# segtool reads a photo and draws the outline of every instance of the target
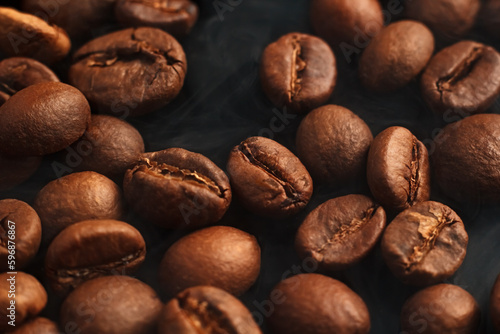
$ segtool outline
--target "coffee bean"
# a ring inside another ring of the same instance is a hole
[[[50,320],[46,318],[41,317],[37,317],[25,323],[13,331],[8,334],[60,334],[62,333],[58,328],[57,324]]]
[[[493,325],[497,333],[500,333],[500,275],[499,275],[496,280],[492,290],[491,292],[489,308],[490,316],[493,323]]]
[[[210,160],[202,155],[179,148],[172,148],[161,151],[143,154],[139,162],[131,169],[126,172],[124,180],[124,193],[128,203],[135,211],[147,219],[166,228],[188,228],[192,229],[216,222],[222,218],[229,206],[232,197],[229,181],[225,173]]]
[[[78,329],[78,333],[83,334],[110,333],[133,334],[149,334],[156,333],[157,321],[162,309],[163,305],[156,293],[153,289],[144,283],[134,278],[126,276],[106,276],[87,281],[74,290],[63,302],[60,315],[60,327],[64,329],[72,328],[71,330]]]
[[[208,285],[220,288],[237,296],[241,295],[253,285],[259,275],[260,267],[260,248],[255,237],[238,229],[226,226],[213,226],[192,233],[180,239],[167,250],[160,265],[159,274],[161,287],[169,296],[173,296],[186,288],[199,285]]]
[[[90,121],[90,107],[84,96],[75,88],[59,82],[46,82],[32,85],[18,92],[0,107],[0,148],[3,153],[13,155],[44,155],[56,152],[66,147],[78,139],[84,132]]]
[[[383,29],[373,39],[361,56],[359,68],[359,74],[362,84],[369,90],[381,93],[392,92],[405,86],[419,74],[426,66],[433,53],[434,47],[434,38],[430,30],[424,25],[416,21],[404,20],[389,25]]]
[[[468,237],[461,219],[454,211],[445,205],[437,202],[429,201],[418,203],[399,214],[388,226],[382,237],[382,254],[386,263],[393,274],[406,284],[421,286],[429,285],[437,283],[452,276],[462,263],[464,259],[468,242]]]
[[[55,180],[47,184],[36,196],[34,207],[40,217],[42,222],[43,234],[42,234],[44,242],[49,242],[61,231],[68,226],[84,220],[95,219],[121,219],[124,210],[122,197],[120,189],[115,183],[103,175],[93,172],[81,172],[68,175]]]
[[[373,137],[369,128],[364,121],[349,110],[343,107],[334,105],[327,105],[314,110],[303,119],[297,131],[296,141],[298,156],[311,174],[317,181],[335,184],[344,184],[366,173],[366,159]]]
[[[123,25],[129,27],[135,27],[148,26],[161,29],[171,34],[177,38],[185,37],[191,30],[198,18],[198,6],[193,2],[189,0],[175,0],[171,1],[157,0],[118,0],[115,6],[115,15],[118,21]]]
[[[471,201],[475,203],[479,201],[496,203],[500,202],[500,139],[498,134],[500,130],[500,115],[492,114],[478,114],[446,126],[435,140],[435,151],[432,156],[433,168],[436,182],[446,195],[460,202],[467,202]]]
[[[295,155],[286,148],[273,140],[263,137],[251,137],[242,142],[231,151],[227,165],[227,169],[230,176],[232,189],[240,199],[241,203],[250,211],[260,215],[278,218],[285,218],[295,214],[304,209],[312,195],[313,187],[312,179],[306,169]]]
[[[375,0],[317,0],[311,1],[310,10],[310,21],[315,32],[329,43],[336,46],[340,44],[341,48],[346,44],[360,49],[364,48],[368,44],[370,39],[378,33],[383,26],[384,20],[380,3]]]
[[[482,4],[478,17],[478,22],[482,27],[485,30],[494,38],[499,39],[500,37],[500,0],[485,0]]]
[[[250,312],[239,300],[223,290],[214,287],[206,286],[198,286],[184,290],[166,304],[160,317],[159,324],[159,334],[184,333],[195,333],[204,334],[217,333],[240,334],[260,334],[262,333],[259,327],[255,322]]]
[[[132,226],[124,222],[113,220],[87,220],[69,226],[57,235],[50,245],[45,258],[45,271],[53,290],[60,295],[65,295],[84,282],[97,277],[109,275],[129,275],[134,273],[144,261],[146,253],[146,246],[142,235]]]
[[[478,333],[480,318],[480,308],[473,296],[459,286],[448,284],[439,284],[419,291],[406,301],[401,312],[401,329],[403,333],[414,334],[455,333]]]
[[[430,172],[428,152],[424,144],[417,139],[410,131],[403,127],[395,126],[386,129],[376,136],[370,148],[367,163],[367,178],[370,189],[375,199],[385,207],[399,211],[406,209],[417,203],[429,200],[430,194]]]
[[[158,29],[145,27],[135,29],[131,28],[111,33],[93,40],[81,47],[74,55],[74,62],[69,71],[69,81],[76,87],[81,90],[90,102],[94,106],[101,112],[112,114],[121,118],[149,113],[166,105],[176,97],[182,88],[187,68],[186,58],[181,45],[169,34]]]
[[[320,205],[307,216],[298,230],[295,241],[295,247],[300,259],[312,258],[317,262],[320,270],[327,272],[344,269],[358,262],[372,250],[381,236],[386,224],[386,215],[383,208],[364,195],[347,195],[330,200]]]
[[[29,319],[38,315],[43,310],[47,303],[47,294],[44,288],[36,278],[24,272],[17,271],[16,273],[0,273],[0,313],[1,317],[0,324],[0,329],[2,332],[16,328],[7,323],[13,320],[16,326],[20,326]],[[13,307],[11,301],[16,301]]]
[[[8,190],[22,183],[31,177],[38,169],[42,161],[42,157],[36,156],[25,157],[19,156],[11,156],[3,154],[0,154],[0,190]]]
[[[0,271],[15,271],[11,268],[22,269],[34,258],[40,246],[42,229],[40,219],[38,215],[33,208],[26,203],[15,199],[5,199],[0,201],[0,229],[1,233],[0,240]],[[14,258],[9,258],[9,255],[14,255]]]
[[[13,95],[19,91],[31,85],[43,82],[58,82],[59,80],[57,76],[47,67],[43,64],[33,59],[21,57],[13,57],[0,61],[0,106],[8,100]]]
[[[317,274],[300,274],[281,281],[271,292],[271,296],[281,296],[273,312],[269,318],[269,324],[273,334],[317,334],[350,333],[368,334],[370,329],[370,318],[368,310],[362,299],[346,285],[339,281],[329,277]]]
[[[424,100],[433,111],[448,117],[457,114],[462,117],[485,111],[496,99],[500,93],[500,55],[494,48],[478,43],[470,41],[463,41],[443,49],[432,58],[421,78],[421,89]]]
[[[33,15],[20,12],[12,8],[0,7],[0,52],[9,56],[26,57],[33,58],[44,63],[52,64],[64,58],[69,52],[71,47],[71,43],[69,38],[64,30],[56,26],[50,25],[41,19]]]
[[[276,106],[281,108],[285,107],[295,113],[305,113],[325,103],[332,93],[335,86],[337,74],[335,57],[329,46],[322,40],[314,36],[300,33],[291,33],[283,36],[275,42],[267,46],[263,53],[260,66],[260,79],[262,87],[266,95]]]

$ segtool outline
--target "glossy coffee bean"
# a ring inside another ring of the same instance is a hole
[[[381,30],[379,34],[375,36],[369,45],[362,54],[359,67],[359,74],[362,84],[369,90],[382,93],[395,91],[405,86],[419,74],[426,66],[433,53],[434,47],[434,38],[430,30],[424,25],[416,21],[404,20],[389,25]]]
[[[498,134],[500,130],[500,115],[492,114],[478,114],[448,125],[435,140],[435,150],[432,155],[434,178],[445,194],[460,202],[471,201],[475,203],[479,201],[498,203],[500,199],[500,139]]]
[[[161,151],[143,154],[139,162],[131,169],[127,171],[124,180],[124,193],[128,203],[134,210],[145,218],[161,226],[168,228],[195,228],[216,222],[221,219],[228,208],[232,197],[229,181],[225,173],[209,159],[202,155],[179,148],[172,148]]]
[[[4,273],[0,273],[0,329],[2,332],[17,328],[7,323],[14,320],[15,325],[19,326],[31,318],[37,316],[43,310],[47,303],[47,294],[44,288],[36,278],[26,273],[18,271],[16,274]],[[15,298],[8,292],[14,290]],[[15,301],[14,306],[11,306],[13,301]]]
[[[372,250],[381,236],[386,224],[386,215],[383,208],[364,195],[347,195],[330,200],[320,205],[307,216],[298,230],[295,241],[295,247],[300,259],[312,258],[316,261],[320,270],[328,272],[344,269],[358,262]]]
[[[84,96],[74,87],[58,82],[46,82],[29,86],[15,94],[0,107],[0,149],[4,154],[29,156],[30,155],[44,155],[56,152],[66,147],[77,140],[84,132],[90,121],[90,107]]]
[[[218,333],[245,334],[260,334],[262,333],[259,327],[255,322],[249,310],[236,298],[230,294],[218,288],[207,286],[196,286],[185,290],[176,295],[176,297],[169,301],[164,308],[160,317],[158,334],[185,333],[197,333],[201,334]]]
[[[443,49],[432,58],[421,78],[421,89],[424,100],[433,111],[446,117],[457,114],[463,117],[485,111],[496,99],[500,93],[500,55],[494,48],[472,41],[462,41]]]
[[[186,58],[181,45],[169,34],[159,29],[145,27],[136,29],[132,28],[111,33],[97,38],[82,46],[74,55],[74,61],[69,71],[69,80],[71,84],[81,90],[93,106],[100,112],[108,113],[123,118],[129,116],[136,116],[148,113],[165,106],[177,96],[183,85],[187,67]]]
[[[493,325],[497,333],[500,333],[500,275],[499,275],[496,280],[491,292],[489,308],[489,315],[493,323]]]
[[[314,110],[303,119],[297,131],[296,141],[298,156],[318,183],[344,184],[366,173],[366,160],[369,148],[373,138],[371,131],[365,122],[349,110],[343,107],[335,105],[327,105]]]
[[[155,291],[144,283],[134,278],[126,276],[105,276],[85,282],[73,291],[64,301],[61,307],[60,318],[60,327],[68,331],[77,331],[81,334],[112,333],[131,334],[151,334],[156,333],[157,321],[162,309],[163,305]]]
[[[274,334],[329,334],[334,333],[345,334],[352,333],[367,334],[370,330],[370,317],[367,307],[361,298],[342,282],[329,277],[317,274],[301,274],[286,279],[278,284],[271,292],[271,296],[280,296],[273,312],[268,319],[269,326]]]
[[[461,287],[449,284],[440,284],[423,289],[408,299],[403,306],[401,314],[401,329],[404,333],[413,334],[461,333],[466,334],[474,334],[478,332],[481,315],[479,306],[474,297]]]
[[[0,201],[0,230],[2,233],[0,237],[0,271],[15,271],[9,266],[12,265],[17,270],[22,269],[34,258],[40,246],[42,229],[40,218],[33,208],[26,203],[15,199],[5,199]]]
[[[388,226],[383,234],[381,246],[383,256],[387,265],[394,275],[406,284],[421,286],[429,285],[437,283],[452,276],[462,263],[465,257],[468,241],[468,236],[461,219],[454,211],[445,205],[437,202],[428,201],[419,203],[399,214]]]
[[[38,169],[42,161],[42,157],[38,156],[29,156],[29,157],[5,155],[0,153],[0,190],[8,190],[22,183],[30,178]]]
[[[84,282],[97,277],[109,275],[129,275],[134,273],[144,261],[146,253],[146,246],[142,235],[132,226],[124,222],[113,220],[87,220],[69,226],[56,236],[48,248],[45,260],[45,272],[52,288],[58,295],[65,295]]]
[[[118,0],[115,6],[115,15],[118,21],[123,25],[129,27],[135,27],[148,26],[161,29],[171,34],[177,38],[186,36],[191,30],[197,20],[199,11],[197,4],[189,0],[176,0],[172,1],[166,0]]]
[[[410,131],[402,127],[394,126],[386,129],[376,136],[370,148],[367,163],[367,178],[370,189],[375,199],[385,207],[398,211],[406,209],[417,203],[429,200],[430,194],[430,172],[428,152],[424,144],[417,139]]]
[[[103,175],[93,172],[81,172],[67,175],[48,183],[36,196],[34,207],[41,219],[43,231],[43,238],[44,242],[49,242],[61,231],[69,225],[85,220],[94,219],[119,219],[123,216],[124,207],[120,188],[112,181]]]
[[[169,248],[164,256],[159,268],[160,285],[167,295],[172,296],[189,287],[200,285],[208,285],[217,287],[237,296],[241,295],[251,287],[259,275],[261,259],[260,248],[255,237],[245,232],[235,228],[226,226],[213,226],[192,233],[180,239]]]
[[[337,71],[335,57],[329,46],[322,40],[314,36],[300,33],[289,33],[267,46],[263,53],[260,66],[260,80],[264,92],[274,105],[281,108],[285,107],[295,113],[305,113],[325,103],[332,93],[336,83]]]
[[[482,4],[478,18],[478,22],[482,27],[485,30],[490,34],[492,38],[500,39],[500,0],[485,0]]]
[[[69,38],[64,30],[56,26],[50,25],[36,16],[18,11],[12,8],[0,7],[0,52],[12,57],[26,57],[33,58],[44,63],[52,64],[64,58],[68,53],[71,47],[71,43]]]
[[[18,327],[13,331],[8,334],[61,334],[56,323],[46,318],[41,317],[37,317],[33,319],[26,322],[22,325]]]
[[[251,137],[242,142],[231,151],[227,165],[227,169],[231,180],[231,185],[234,192],[239,198],[242,204],[250,211],[260,215],[278,218],[284,218],[295,214],[302,210],[308,203],[313,191],[313,182],[307,170],[296,156],[286,148],[273,140],[263,137]]]
[[[0,106],[8,100],[13,95],[19,91],[31,85],[43,82],[58,82],[59,80],[57,76],[45,65],[33,59],[22,57],[12,57],[0,61]]]

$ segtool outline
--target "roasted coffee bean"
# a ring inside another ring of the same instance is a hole
[[[433,168],[436,181],[445,194],[460,202],[466,202],[471,201],[477,203],[478,201],[500,203],[500,136],[500,115],[494,114],[478,114],[446,126],[435,140],[435,150],[432,156]]]
[[[206,286],[198,286],[184,290],[166,304],[160,317],[159,324],[159,334],[185,333],[213,334],[217,333],[238,334],[260,334],[262,333],[259,327],[255,322],[250,312],[239,300],[223,290],[214,287]]]
[[[337,71],[335,57],[329,46],[322,40],[314,36],[300,33],[290,33],[283,36],[275,42],[267,46],[263,53],[260,68],[260,79],[262,87],[266,95],[276,106],[281,108],[285,107],[295,113],[305,113],[325,103],[332,93],[336,83]]]
[[[473,334],[478,333],[480,318],[480,308],[473,296],[463,289],[458,286],[447,284],[440,284],[423,289],[418,292],[406,301],[401,312],[401,329],[403,333],[414,334],[460,333],[469,334]]]
[[[299,228],[295,240],[295,247],[297,252],[302,259],[312,258],[316,261],[320,270],[328,272],[343,269],[358,262],[372,250],[381,236],[386,224],[386,215],[383,208],[364,195],[347,195],[330,200],[322,204],[310,213]]]
[[[229,181],[225,173],[210,160],[202,155],[179,148],[171,148],[161,151],[143,154],[139,162],[131,169],[127,171],[124,180],[124,193],[129,205],[138,213],[154,223],[167,228],[195,228],[216,222],[221,219],[228,208],[232,197]]]
[[[42,229],[40,218],[33,208],[26,203],[15,199],[5,199],[0,201],[0,271],[13,271],[10,264],[15,263],[15,270],[23,269],[35,256],[40,246]],[[14,258],[9,258],[9,255],[14,255]]]
[[[300,274],[281,281],[272,291],[270,299],[275,300],[275,296],[280,296],[273,312],[269,318],[269,324],[273,334],[314,334],[351,333],[368,334],[370,329],[370,318],[368,310],[362,299],[346,285],[339,281],[329,277],[317,274]]]
[[[230,177],[232,189],[246,208],[252,212],[260,215],[278,218],[285,218],[301,211],[308,203],[313,191],[313,182],[307,170],[296,156],[286,148],[273,140],[263,137],[251,137],[242,142],[231,151],[227,166]]]
[[[47,67],[43,64],[33,59],[22,57],[13,57],[0,61],[0,106],[8,100],[13,95],[19,91],[31,85],[43,82],[58,82],[59,80],[57,76]]]
[[[237,296],[241,295],[253,285],[260,273],[260,248],[255,237],[245,232],[232,227],[224,226],[213,226],[192,233],[180,239],[167,250],[160,265],[160,285],[167,295],[172,296],[189,287],[200,285],[208,285],[220,288]]]
[[[60,334],[62,333],[58,328],[57,324],[50,320],[46,318],[41,317],[37,317],[25,323],[8,334]]]
[[[72,328],[71,330],[78,329],[78,333],[83,334],[111,333],[115,334],[149,334],[156,333],[157,322],[162,309],[163,305],[156,293],[153,289],[144,283],[134,278],[126,276],[106,276],[87,281],[74,290],[63,302],[60,315],[60,327],[64,329]]]
[[[16,273],[0,273],[0,331],[4,332],[16,328],[7,322],[14,321],[16,326],[20,326],[29,319],[36,316],[43,310],[47,303],[47,294],[44,288],[36,278],[24,272],[17,271]],[[15,304],[11,303],[15,300]]]
[[[369,39],[377,34],[383,26],[384,20],[382,10],[379,1],[373,0],[315,0],[310,2],[310,20],[313,28],[318,35],[328,41],[331,45],[352,46],[361,49],[367,46]]]
[[[494,48],[472,41],[462,41],[443,49],[432,58],[421,78],[421,89],[424,100],[433,111],[451,119],[450,115],[458,115],[462,117],[485,111],[496,99],[500,93],[500,55]]]
[[[405,14],[408,18],[420,21],[426,24],[436,35],[442,39],[454,39],[463,35],[471,29],[475,21],[480,5],[480,0],[420,0],[416,1],[405,1]]]
[[[487,0],[482,3],[482,6],[478,17],[478,21],[481,25],[491,36],[495,38],[500,39],[500,0]]]
[[[0,149],[4,154],[29,156],[30,155],[43,155],[56,152],[66,147],[77,140],[84,132],[90,121],[90,107],[82,93],[72,86],[57,82],[46,82],[32,85],[18,92],[0,107]]]
[[[90,102],[101,112],[112,114],[121,118],[149,113],[166,105],[177,96],[183,85],[187,67],[186,58],[181,45],[170,34],[158,29],[145,27],[136,29],[132,28],[111,33],[93,40],[81,47],[74,55],[74,62],[69,71],[69,80],[71,84],[80,89]]]
[[[2,154],[0,154],[0,190],[8,190],[22,183],[31,177],[38,169],[42,161],[42,157],[38,156],[23,157],[21,156],[13,156]]]
[[[461,219],[454,211],[445,205],[437,202],[429,201],[418,203],[399,214],[388,226],[382,237],[382,254],[387,265],[394,275],[406,284],[421,286],[429,285],[437,283],[452,276],[462,263],[465,257],[468,241],[468,237]]]
[[[296,141],[298,156],[311,174],[317,181],[335,184],[344,184],[366,173],[366,160],[369,148],[373,138],[371,131],[364,121],[349,110],[343,107],[335,105],[327,105],[316,109],[307,115],[302,121],[297,132]]]
[[[132,27],[148,26],[161,29],[171,34],[177,38],[186,36],[191,30],[198,18],[198,6],[193,2],[189,0],[118,0],[115,7],[115,15],[118,21],[125,26]]]
[[[491,292],[489,309],[491,320],[492,318],[493,325],[497,333],[500,333],[500,274],[497,278],[495,283]]]
[[[132,226],[124,222],[113,220],[87,220],[69,226],[59,233],[49,246],[45,260],[45,271],[53,290],[60,295],[65,295],[84,282],[97,277],[109,275],[128,275],[134,273],[144,261],[146,253],[146,246],[142,235]]]
[[[370,148],[367,163],[367,178],[370,189],[375,199],[385,207],[399,211],[406,209],[417,203],[429,200],[430,196],[430,172],[428,152],[424,144],[417,139],[410,131],[402,127],[394,126],[386,129],[376,136]]]
[[[8,56],[27,57],[33,58],[44,63],[52,64],[64,58],[68,53],[71,47],[71,43],[69,38],[64,30],[56,26],[50,25],[41,19],[33,15],[20,12],[12,8],[0,7],[0,51]]]
[[[112,181],[103,175],[93,172],[81,172],[68,175],[55,180],[49,183],[37,194],[34,206],[42,221],[43,237],[44,242],[49,242],[61,231],[69,225],[85,220],[94,219],[120,219],[123,214],[123,202],[120,188]]]
[[[405,86],[419,74],[426,66],[433,53],[434,47],[434,38],[430,30],[424,25],[416,21],[404,20],[393,23],[381,30],[379,34],[375,36],[369,45],[364,51],[360,60],[359,70],[359,74],[362,84],[368,89],[372,91],[381,93],[392,92]]]

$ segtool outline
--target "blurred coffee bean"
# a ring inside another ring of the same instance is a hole
[[[37,317],[26,322],[22,325],[18,327],[13,331],[8,334],[61,334],[56,323],[46,318],[41,317]]]
[[[22,183],[31,177],[38,169],[42,161],[42,157],[36,156],[25,157],[19,156],[13,156],[2,154],[0,154],[0,190],[8,190]]]
[[[490,295],[489,314],[493,323],[493,325],[497,333],[500,333],[500,275],[499,275],[496,280]]]
[[[500,0],[485,0],[482,4],[478,17],[478,22],[482,27],[485,30],[490,34],[493,38],[500,39]]]

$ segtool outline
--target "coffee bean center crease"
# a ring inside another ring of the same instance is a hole
[[[201,302],[193,298],[186,296],[178,298],[179,305],[193,325],[199,334],[231,334],[235,333],[232,327],[218,310],[205,301]]]
[[[298,37],[294,37],[292,41],[292,62],[290,88],[288,94],[288,98],[290,103],[294,98],[294,97],[298,95],[301,89],[302,77],[302,72],[306,67],[306,62],[302,58],[302,48]]]

